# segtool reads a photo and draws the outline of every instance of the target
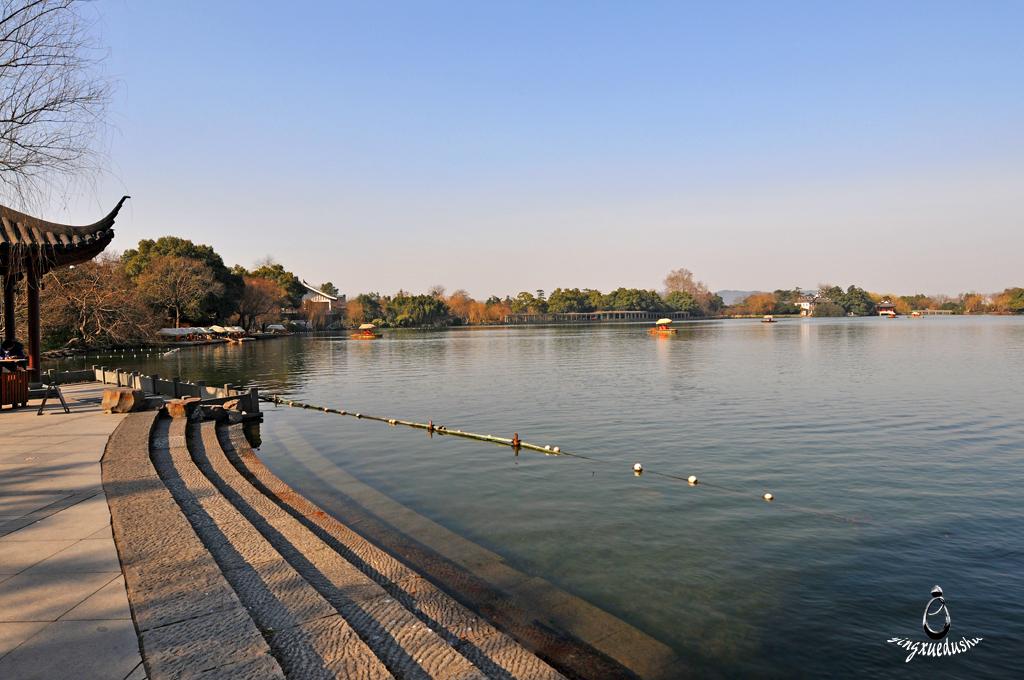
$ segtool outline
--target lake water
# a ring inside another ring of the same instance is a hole
[[[548,456],[373,422],[295,409],[267,407],[260,456],[285,479],[331,509],[333,489],[351,476],[419,514],[504,558],[517,571],[540,578],[612,614],[674,650],[681,660],[677,675],[795,677],[846,676],[1019,677],[1024,666],[1024,464],[1024,318],[961,317],[918,319],[787,319],[771,325],[739,320],[683,323],[676,337],[649,337],[639,325],[390,332],[380,341],[359,342],[340,337],[304,337],[186,350],[164,360],[86,360],[213,382],[245,383],[316,404],[503,436],[518,432],[523,439],[591,457]],[[942,585],[952,617],[951,639],[983,637],[981,645],[952,658],[914,659],[885,640],[897,636],[922,639],[921,616],[934,584]],[[695,486],[653,473],[700,477]],[[630,468],[637,461],[648,470],[638,478]]]

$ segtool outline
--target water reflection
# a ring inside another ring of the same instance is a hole
[[[928,667],[938,676],[997,675],[1014,667],[1012,651],[1024,628],[1003,595],[1024,591],[1020,452],[1024,447],[1024,399],[1017,378],[1024,367],[1024,319],[958,318],[919,320],[849,319],[684,323],[674,339],[653,340],[642,327],[492,329],[394,333],[373,344],[326,338],[292,338],[183,352],[173,358],[128,365],[167,376],[247,384],[333,406],[542,442],[605,459],[607,464],[521,453],[483,444],[293,409],[266,409],[261,456],[279,475],[325,504],[341,497],[349,476],[459,537],[499,555],[510,567],[596,605],[671,648],[696,675],[896,676],[911,672],[885,649],[884,639],[920,624],[920,592],[938,582],[957,596],[955,624],[989,634],[995,642],[983,652]],[[635,463],[708,481],[698,487],[629,471]],[[835,612],[858,612],[857,626],[835,630]],[[749,492],[755,500],[715,492],[715,483]],[[756,500],[763,489],[777,494],[772,505]]]

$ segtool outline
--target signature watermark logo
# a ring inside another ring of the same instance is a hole
[[[962,636],[960,640],[945,640],[951,628],[951,615],[941,587],[935,585],[931,592],[931,598],[925,606],[922,622],[922,630],[932,642],[903,637],[893,637],[886,641],[910,652],[904,660],[908,663],[918,655],[929,657],[953,656],[967,652],[981,642],[984,638],[978,637],[968,638]],[[932,623],[938,625],[941,621],[941,628],[933,628]]]

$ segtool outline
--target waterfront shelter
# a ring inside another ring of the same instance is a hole
[[[40,370],[41,348],[39,293],[44,275],[51,270],[72,266],[89,261],[101,253],[114,238],[113,224],[127,196],[123,196],[106,216],[94,224],[83,226],[72,226],[53,223],[27,215],[4,206],[0,206],[0,280],[3,290],[4,340],[15,339],[17,332],[15,320],[15,293],[23,280],[27,306],[27,332],[25,336],[29,370],[37,380]]]

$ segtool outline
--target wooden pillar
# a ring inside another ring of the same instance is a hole
[[[4,340],[14,340],[16,336],[15,315],[15,296],[16,280],[14,276],[10,275],[4,277],[2,282],[3,288],[3,307],[4,333]]]
[[[39,274],[36,267],[31,264],[28,268],[26,289],[27,295],[27,321],[28,329],[27,340],[28,364],[32,379],[38,380],[40,374],[41,360],[40,310],[39,301]]]

